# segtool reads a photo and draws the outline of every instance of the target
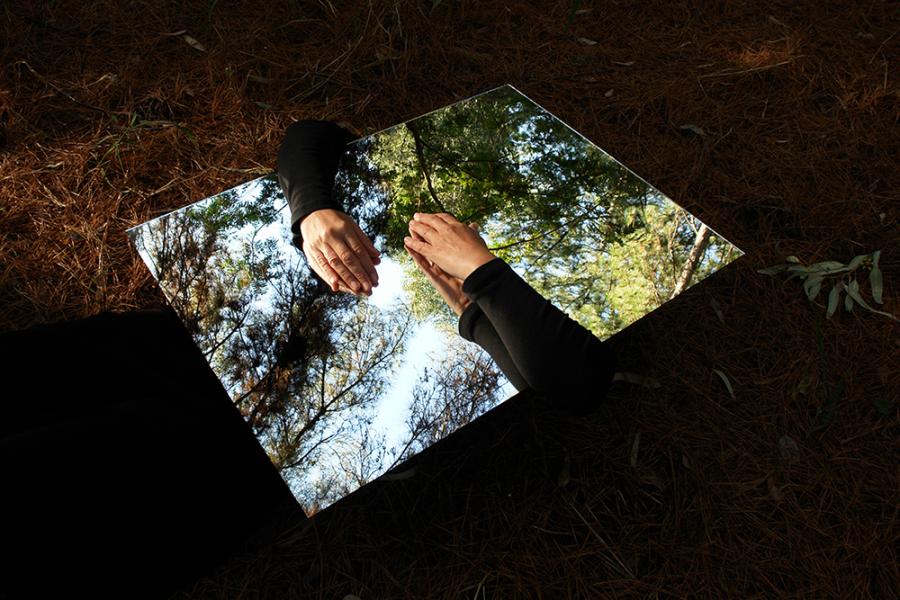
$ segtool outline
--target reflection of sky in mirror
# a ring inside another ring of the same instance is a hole
[[[448,332],[440,330],[430,318],[417,323],[407,335],[406,346],[397,366],[390,374],[388,387],[375,406],[371,429],[374,435],[383,436],[387,444],[393,447],[401,444],[409,416],[412,389],[423,370],[439,363],[441,355],[446,352]],[[309,274],[302,255],[292,244],[290,237],[290,211],[281,197],[276,202],[278,218],[261,226],[249,224],[219,237],[222,242],[221,255],[240,256],[249,248],[268,243],[272,243],[289,268]],[[409,303],[403,288],[404,276],[402,266],[385,255],[378,266],[379,284],[368,298],[357,298],[357,302],[368,304],[378,310],[388,310]],[[162,220],[154,220],[130,231],[130,235],[138,242],[139,253],[148,264],[155,264],[155,259],[146,238],[158,238],[155,226],[161,224]],[[256,294],[249,305],[253,310],[274,315],[273,306],[278,291],[271,280]],[[256,198],[261,191],[257,180],[231,189],[238,198]],[[315,468],[299,481],[293,482],[295,486],[311,486],[321,474],[322,468]],[[226,385],[227,390],[234,399],[242,394],[239,381]],[[221,348],[207,354],[207,359],[215,366]],[[505,397],[516,391],[508,383],[503,382]],[[188,207],[195,211],[202,209],[206,200]],[[168,288],[164,279],[161,284],[169,296],[178,293]],[[389,467],[393,460],[385,460],[382,470]],[[331,460],[326,454],[322,461]]]
[[[704,225],[572,129],[507,85],[356,141],[338,174],[335,190],[353,205],[351,212],[382,252],[378,285],[369,299],[326,293],[316,287],[301,252],[290,243],[290,212],[273,176],[262,177],[129,230],[130,237],[246,419],[308,512],[318,511],[512,395],[516,392],[481,350],[456,335],[456,321],[415,270],[398,240],[413,210],[432,212],[427,202],[443,200],[453,214],[477,214],[486,242],[536,289],[603,340],[674,296],[680,275],[692,285],[742,254],[715,232],[702,240],[697,234]],[[508,137],[489,143],[495,122],[510,127]]]

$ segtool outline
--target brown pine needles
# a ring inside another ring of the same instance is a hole
[[[428,452],[415,478],[369,486],[326,511],[259,556],[238,558],[188,593],[192,597],[430,598],[795,597],[883,598],[899,588],[900,424],[896,407],[881,415],[874,401],[900,401],[898,324],[860,310],[823,323],[824,355],[818,354],[814,327],[825,305],[811,305],[796,283],[755,273],[793,253],[808,263],[883,249],[884,310],[900,315],[897,72],[889,61],[900,54],[896,17],[888,3],[770,2],[739,3],[635,2],[583,3],[568,28],[569,2],[206,2],[5,3],[0,69],[0,331],[162,302],[151,277],[125,239],[124,229],[257,176],[273,166],[282,131],[293,118],[345,120],[367,134],[501,84],[511,83],[608,151],[745,251],[747,256],[613,339],[622,370],[649,375],[663,384],[657,389],[617,383],[608,408],[592,419],[570,423],[528,396],[512,402]],[[828,388],[842,377],[846,384],[827,427],[814,430]],[[713,369],[727,375],[733,398]]]

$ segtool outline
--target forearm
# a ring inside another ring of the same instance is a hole
[[[528,384],[519,372],[506,347],[494,328],[477,303],[473,302],[461,313],[459,321],[459,333],[464,339],[476,343],[488,353],[506,377],[515,388],[520,391],[526,388]]]
[[[554,397],[578,410],[587,407],[605,394],[615,370],[615,357],[610,347],[602,342],[543,297],[522,279],[503,260],[495,259],[474,270],[464,281],[463,290],[489,320],[520,375],[527,385],[541,394]]]
[[[339,162],[349,142],[355,139],[352,133],[331,122],[325,121],[303,120],[294,123],[288,127],[278,154],[278,180],[291,209],[291,229],[296,247],[302,247],[300,224],[304,217],[317,210],[327,208],[343,211],[341,204],[334,199],[332,192]]]

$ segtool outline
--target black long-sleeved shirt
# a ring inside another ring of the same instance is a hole
[[[466,278],[462,290],[473,301],[460,315],[459,334],[467,340],[476,342],[490,354],[512,384],[519,390],[529,387],[542,395],[553,398],[561,406],[577,414],[588,414],[604,396],[615,372],[616,360],[610,347],[602,342],[541,295],[517,274],[499,257],[479,267]]]
[[[612,349],[544,298],[520,277],[501,259],[497,258],[481,266],[467,277],[462,290],[472,301],[460,317],[459,332],[462,337],[478,344],[488,352],[512,384],[519,390],[529,387],[541,394],[553,398],[559,405],[576,414],[586,414],[604,397],[615,371],[616,362]],[[298,121],[288,128],[278,156],[279,181],[290,205],[293,243],[302,248],[299,230],[300,221],[315,210],[330,208],[343,211],[343,207],[331,196],[340,157],[353,137],[350,133],[330,121]]]
[[[326,208],[343,211],[342,205],[333,198],[332,191],[340,159],[348,144],[355,139],[352,133],[329,121],[302,120],[289,125],[277,157],[278,180],[290,207],[292,240],[295,246],[302,249],[302,238],[299,223],[312,212]]]

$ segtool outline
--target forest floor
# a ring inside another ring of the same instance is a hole
[[[440,459],[405,481],[368,486],[258,555],[236,559],[189,592],[192,597],[452,598],[755,597],[886,597],[899,588],[900,323],[859,308],[825,319],[824,297],[808,301],[799,281],[756,272],[793,254],[807,264],[881,250],[885,311],[900,315],[898,71],[900,11],[890,2],[582,2],[576,14],[567,1],[272,2],[5,2],[0,68],[0,331],[96,314],[154,306],[164,301],[123,230],[272,170],[284,127],[299,117],[346,121],[362,133],[371,133],[508,82],[603,148],[746,252],[745,256],[611,339],[623,370],[654,378],[660,387],[620,385],[606,410],[576,423],[519,400],[481,427],[492,435],[454,437],[440,445]],[[861,293],[872,303],[864,269],[860,272]]]

